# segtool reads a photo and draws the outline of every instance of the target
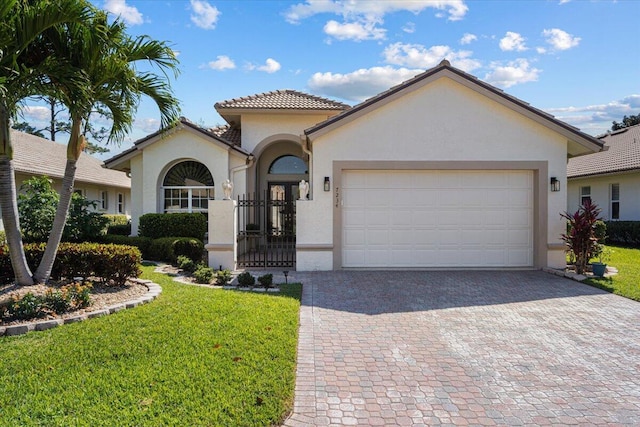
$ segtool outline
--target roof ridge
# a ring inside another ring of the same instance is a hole
[[[347,109],[351,108],[349,105],[338,101],[293,89],[278,89],[270,91],[262,92],[250,95],[225,100],[215,103],[214,108],[218,109],[231,108],[238,108],[231,105],[246,102],[257,101],[268,98],[275,95],[293,95],[306,100],[316,101],[331,107],[335,107],[341,109]],[[287,107],[281,107],[284,108],[289,108]],[[289,107],[293,108],[297,107]]]

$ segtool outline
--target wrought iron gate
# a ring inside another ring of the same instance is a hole
[[[237,260],[239,268],[288,268],[295,269],[296,235],[296,226],[295,201],[282,198],[273,199],[269,193],[265,192],[263,198],[252,196],[238,196],[238,232],[237,239],[238,247]]]

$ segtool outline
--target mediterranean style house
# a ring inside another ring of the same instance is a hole
[[[131,202],[131,181],[126,173],[105,168],[103,162],[83,152],[77,163],[76,177],[74,190],[84,195],[88,199],[96,202],[96,211],[107,214],[122,214],[129,215]],[[14,167],[18,191],[23,182],[34,176],[47,176],[52,179],[54,189],[59,191],[63,176],[66,163],[67,150],[66,145],[61,144],[23,132],[11,130],[11,136],[14,149]],[[3,229],[0,216],[0,230]]]
[[[144,137],[128,150],[106,161],[107,167],[130,172],[132,179],[132,231],[136,234],[140,215],[150,212],[206,212],[209,219],[209,265],[226,268],[279,267],[283,269],[326,270],[349,268],[557,268],[565,266],[565,247],[560,238],[566,224],[559,214],[567,209],[567,158],[601,151],[602,142],[445,62],[354,107],[323,98],[291,90],[275,91],[218,102],[214,107],[228,124],[207,130],[183,119],[172,129]],[[233,184],[231,201],[223,193],[223,183],[228,191]]]
[[[569,159],[567,172],[568,180],[568,207],[570,212],[575,212],[587,197],[602,210],[601,215],[604,220],[612,220],[640,221],[640,124],[610,132],[598,138],[604,143],[604,151]]]

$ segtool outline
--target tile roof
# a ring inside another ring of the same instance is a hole
[[[293,90],[278,90],[249,96],[222,101],[215,104],[216,110],[225,109],[265,109],[308,110],[345,110],[351,108],[347,104]]]
[[[607,174],[632,170],[640,170],[640,125],[635,125],[630,127],[608,133],[599,137],[607,149],[604,151],[587,155],[571,158],[568,160],[567,173],[568,178],[575,178],[603,174]]]
[[[235,127],[232,127],[228,125],[220,125],[215,127],[207,129],[209,132],[215,135],[219,138],[223,139],[234,145],[239,146],[241,145],[241,130]]]
[[[40,175],[46,175],[52,178],[62,179],[66,164],[67,146],[42,138],[15,130],[11,130],[11,135],[14,152],[14,168],[17,173]],[[103,162],[83,152],[77,162],[76,177],[77,182],[89,183],[124,188],[131,188],[131,180],[126,173],[105,168]]]

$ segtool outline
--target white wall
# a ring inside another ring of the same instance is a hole
[[[636,172],[598,177],[571,179],[568,183],[567,204],[569,212],[574,212],[578,210],[580,205],[580,188],[584,186],[591,186],[591,199],[601,210],[601,217],[605,220],[611,220],[610,188],[611,184],[619,184],[620,198],[620,216],[619,220],[634,221],[640,221],[640,172]]]
[[[302,114],[244,114],[242,117],[242,148],[252,153],[257,145],[265,139],[280,134],[286,134],[298,136],[302,134],[304,130],[313,126],[336,114],[334,112],[330,114],[314,114],[310,115]]]
[[[334,191],[322,192],[323,177],[330,176],[333,184],[333,162],[337,160],[428,161],[548,161],[548,176],[544,179],[548,183],[551,176],[557,177],[561,182],[561,192],[550,193],[547,188],[541,193],[548,196],[548,225],[547,242],[551,244],[559,243],[564,224],[559,214],[566,209],[566,139],[560,135],[522,115],[482,95],[447,78],[441,78],[435,81],[317,138],[313,143],[313,179],[314,209],[309,213],[316,218],[308,220],[318,227],[321,241],[302,242],[310,244],[333,244],[332,238]]]

